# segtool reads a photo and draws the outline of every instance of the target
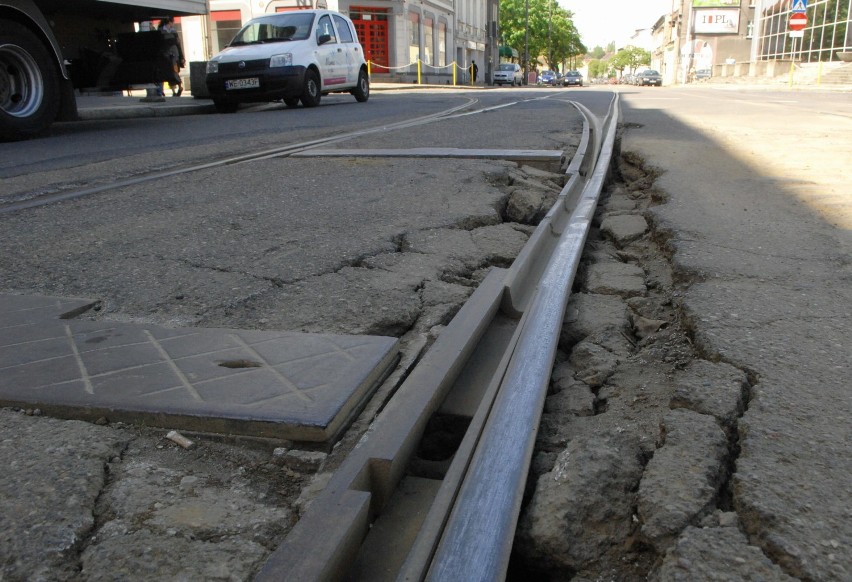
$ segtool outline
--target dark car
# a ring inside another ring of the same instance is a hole
[[[569,71],[565,73],[562,82],[563,86],[576,86],[583,87],[583,78],[582,74],[577,71]]]
[[[712,77],[711,69],[707,68],[703,69],[697,69],[695,72],[695,79],[699,80],[708,79]]]
[[[646,85],[651,86],[662,86],[662,77],[659,72],[655,70],[647,69],[637,74],[634,81],[636,85],[642,86]]]

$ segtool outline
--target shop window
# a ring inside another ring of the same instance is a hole
[[[442,67],[447,65],[446,53],[447,39],[447,24],[444,22],[438,22],[438,43],[437,66]]]
[[[424,62],[429,65],[433,65],[433,45],[434,41],[433,36],[433,19],[429,17],[424,17]]]
[[[416,63],[420,57],[420,14],[413,12],[409,12],[409,63]]]
[[[226,11],[211,11],[210,15],[211,27],[211,50],[212,54],[216,54],[227,46],[242,26],[242,20],[240,10],[228,10]]]

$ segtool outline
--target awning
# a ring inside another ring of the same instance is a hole
[[[499,46],[499,57],[512,58],[518,59],[519,55],[518,51],[508,46]]]

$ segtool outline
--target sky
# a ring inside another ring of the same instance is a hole
[[[609,42],[615,41],[617,47],[624,46],[637,28],[650,28],[660,16],[671,11],[672,0],[558,0],[560,5],[574,13],[574,22],[586,47],[590,50],[598,45],[605,48]]]

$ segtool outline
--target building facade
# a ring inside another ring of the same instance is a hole
[[[179,25],[188,61],[206,61],[222,49],[245,22],[255,17],[275,12],[315,8],[326,8],[338,11],[350,17],[355,25],[367,59],[370,63],[372,75],[407,81],[449,83],[454,79],[459,83],[469,83],[470,63],[476,61],[479,71],[478,83],[490,82],[491,67],[498,62],[497,25],[499,21],[499,0],[210,0],[210,15],[182,18]]]
[[[652,67],[660,71],[666,84],[689,83],[709,71],[711,75],[724,74],[755,76],[772,69],[774,64],[797,62],[837,62],[852,50],[852,22],[849,17],[852,0],[673,0],[671,10],[659,18],[652,28]],[[808,23],[801,32],[791,34],[790,21],[794,13],[804,14]]]

